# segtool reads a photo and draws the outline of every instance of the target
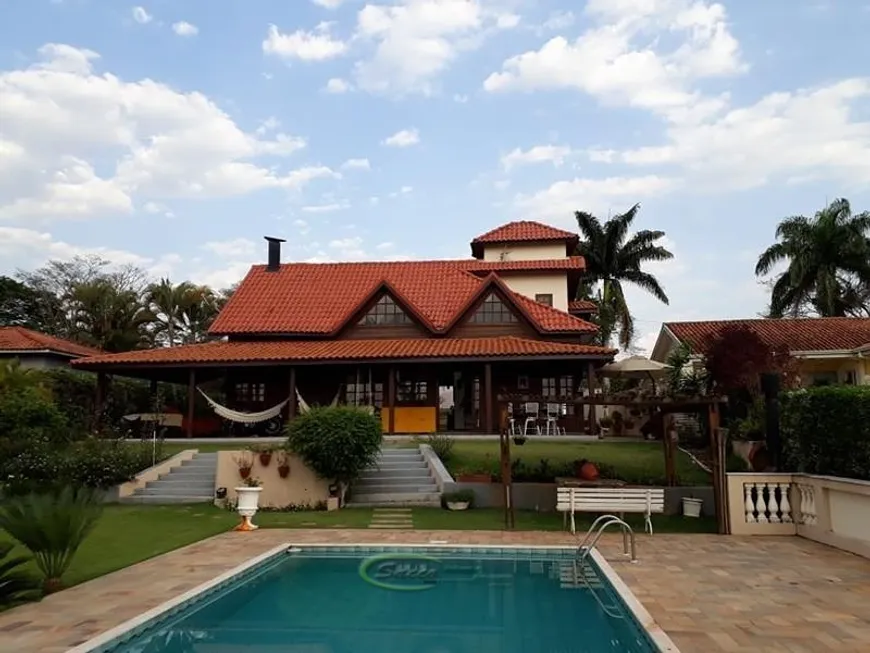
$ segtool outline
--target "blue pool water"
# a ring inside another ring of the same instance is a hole
[[[311,549],[281,554],[171,616],[98,650],[115,653],[200,653],[242,651],[249,653],[506,653],[653,653],[656,649],[591,560],[578,564],[572,551],[448,549]]]

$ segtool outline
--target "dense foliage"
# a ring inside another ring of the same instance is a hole
[[[706,341],[704,348],[705,364],[709,382],[721,393],[733,393],[737,391],[746,391],[751,397],[760,393],[760,378],[763,373],[775,373],[781,375],[784,387],[789,387],[796,379],[796,372],[793,359],[786,348],[769,346],[748,326],[742,324],[727,325]]]
[[[828,386],[794,391],[783,395],[782,412],[783,455],[786,469],[799,472],[870,480],[870,388],[855,386]]]
[[[102,512],[101,498],[91,490],[66,487],[56,492],[47,492],[6,500],[0,510],[0,528],[26,547],[32,554],[39,570],[43,574],[46,593],[60,588],[63,575],[68,569],[77,550],[96,524]]]
[[[8,542],[0,542],[0,611],[16,605],[38,598],[41,585],[38,579],[24,567],[30,560],[26,557],[13,553],[14,545]]]
[[[312,407],[292,421],[288,428],[287,448],[301,457],[308,466],[322,478],[340,483],[345,486],[358,477],[362,470],[374,463],[378,455],[383,439],[380,420],[374,415],[358,408],[347,406]]]

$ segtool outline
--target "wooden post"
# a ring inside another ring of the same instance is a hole
[[[512,483],[512,475],[510,437],[507,427],[507,411],[505,406],[503,411],[499,411],[504,415],[504,419],[500,420],[500,429],[499,433],[500,441],[500,465],[503,499],[505,526],[506,531],[515,529],[515,512],[513,500]]]
[[[387,400],[389,413],[388,414],[388,434],[392,435],[395,431],[395,415],[396,393],[396,375],[394,366],[390,366],[388,369]]]
[[[663,416],[663,441],[666,483],[670,487],[676,486],[677,482],[675,464],[675,435],[673,426],[674,418],[672,414],[668,413]]]
[[[484,416],[484,430],[487,435],[492,433],[493,427],[493,410],[492,375],[492,370],[491,363],[485,363],[484,368],[484,382],[483,386],[485,415]]]
[[[189,374],[188,384],[187,413],[186,436],[189,438],[193,438],[194,405],[195,401],[195,370],[191,367]]]
[[[595,370],[593,362],[589,361],[587,364],[587,383],[590,399],[591,401],[589,405],[589,432],[592,436],[598,434],[598,422],[596,418],[596,408],[597,404],[594,401],[596,386]]]
[[[286,423],[288,423],[294,419],[297,413],[296,367],[291,367],[289,371],[288,396],[287,413]]]
[[[102,433],[103,425],[103,415],[107,399],[108,389],[108,377],[105,372],[100,372],[97,376],[94,411],[94,431],[99,434]]]
[[[727,491],[726,461],[725,448],[725,438],[719,423],[719,412],[717,403],[710,403],[708,417],[712,455],[714,501],[717,521],[717,530],[719,534],[730,534],[729,509]]]

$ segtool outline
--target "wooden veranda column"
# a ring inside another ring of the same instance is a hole
[[[587,384],[590,398],[589,411],[589,433],[595,436],[598,432],[598,423],[596,417],[596,403],[594,403],[596,386],[595,370],[593,362],[589,361],[587,364]]]
[[[195,401],[195,385],[196,383],[195,370],[191,369],[189,373],[188,386],[186,436],[189,438],[193,438],[194,405]]]
[[[288,423],[295,418],[297,412],[296,367],[291,367],[289,371],[287,415],[286,423]]]
[[[710,433],[710,442],[712,457],[714,502],[717,522],[717,529],[719,534],[730,534],[729,511],[727,487],[725,441],[724,433],[719,424],[719,405],[714,402],[709,405],[708,422]]]
[[[390,366],[387,371],[388,378],[387,381],[387,393],[388,417],[388,434],[392,435],[395,431],[395,415],[396,393],[396,372],[394,367]]]
[[[109,382],[108,377],[105,372],[100,372],[97,377],[96,392],[94,408],[95,412],[94,417],[94,431],[101,434],[103,427],[103,415],[107,399]]]
[[[491,363],[485,363],[484,368],[484,381],[483,385],[484,399],[484,431],[487,435],[493,433],[493,404],[492,381],[492,368]]]

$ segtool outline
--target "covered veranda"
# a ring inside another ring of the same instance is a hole
[[[405,340],[265,341],[230,341],[98,356],[79,360],[74,367],[98,373],[98,411],[112,375],[149,380],[155,392],[158,381],[187,385],[187,404],[184,408],[184,434],[194,437],[195,407],[199,393],[232,410],[257,414],[280,406],[279,417],[282,424],[315,405],[345,405],[368,406],[380,417],[385,434],[419,434],[439,432],[494,433],[499,427],[497,397],[506,393],[529,393],[546,398],[539,405],[541,423],[546,420],[546,411],[558,405],[560,433],[585,433],[593,427],[588,417],[574,408],[573,399],[595,387],[595,370],[612,360],[615,351],[591,345],[502,337],[494,338]]]

